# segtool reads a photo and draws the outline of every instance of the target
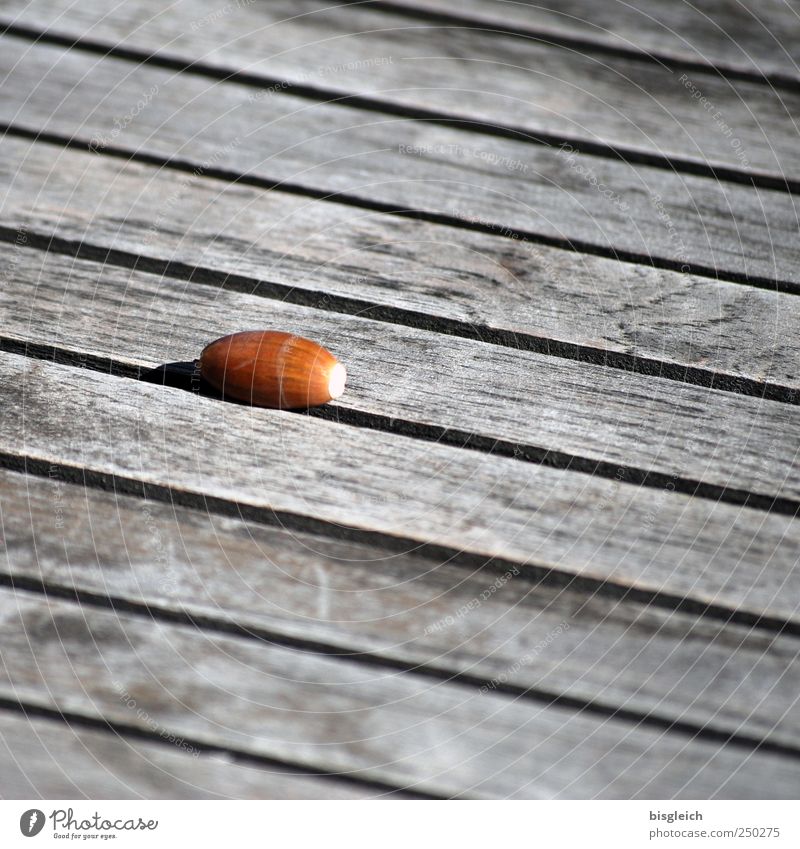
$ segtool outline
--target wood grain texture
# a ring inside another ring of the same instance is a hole
[[[189,393],[11,355],[0,356],[0,399],[6,412],[0,450],[130,478],[261,507],[525,563],[543,564],[561,571],[773,615],[796,617],[799,592],[797,521],[787,517],[560,470],[285,413],[220,402]]]
[[[478,797],[726,798],[793,797],[800,787],[795,760],[639,728],[555,707],[536,706],[466,686],[437,682],[409,673],[392,675],[344,660],[198,632],[195,628],[151,623],[133,617],[5,591],[0,594],[0,624],[6,660],[0,678],[0,694],[12,691],[27,702],[134,725],[152,724],[188,739],[224,744],[236,750],[290,760],[301,765],[386,781],[436,794]]]
[[[107,145],[183,161],[195,174],[217,169],[264,180],[270,185],[285,181],[314,194],[347,195],[355,205],[417,211],[425,215],[491,227],[510,236],[529,233],[579,247],[691,271],[705,269],[709,274],[751,279],[771,287],[775,278],[790,286],[800,282],[796,260],[797,216],[792,196],[663,170],[501,139],[490,139],[459,130],[279,94],[261,101],[255,88],[81,53],[7,37],[0,59],[8,93],[0,109],[0,119],[39,131],[54,132],[99,149]]]
[[[736,72],[777,76],[782,80],[799,79],[800,51],[795,34],[800,26],[796,9],[783,0],[698,0],[666,3],[661,0],[609,0],[600,4],[589,0],[560,0],[556,3],[526,0],[461,0],[456,11],[474,24],[493,30],[519,29],[541,33],[544,38],[588,40],[587,50],[594,44],[630,51],[639,51],[665,59],[705,64]],[[411,12],[454,13],[456,8],[446,0],[393,0],[390,6],[404,8]]]
[[[324,100],[355,93],[400,108],[432,110],[447,117],[516,127],[531,134],[599,143],[626,150],[796,179],[800,174],[795,117],[800,111],[800,94],[791,90],[776,91],[758,83],[720,79],[717,73],[681,72],[652,63],[550,45],[536,39],[509,36],[360,6],[327,8],[315,0],[279,0],[220,9],[213,0],[181,0],[168,6],[149,0],[120,4],[113,0],[76,5],[72,0],[4,0],[5,20],[44,30],[182,60],[265,77],[264,88],[274,87],[276,80],[322,88]]]
[[[381,794],[336,780],[298,774],[268,766],[259,767],[235,762],[225,755],[199,755],[186,746],[164,745],[46,719],[0,711],[0,799],[335,799],[380,798]]]
[[[216,270],[258,281],[274,281],[295,287],[320,306],[329,295],[354,299],[365,316],[374,315],[379,307],[389,307],[477,325],[483,338],[495,331],[531,335],[682,366],[708,368],[723,376],[768,381],[800,390],[800,354],[794,329],[800,322],[800,301],[796,297],[664,270],[352,208],[338,203],[316,201],[283,192],[190,178],[177,172],[9,137],[0,140],[0,181],[3,185],[0,224],[10,229],[15,242],[42,235]],[[19,251],[6,249],[7,267],[18,264]]]
[[[488,689],[511,687],[561,695],[616,711],[621,709],[796,748],[800,711],[797,701],[799,639],[755,632],[745,627],[580,591],[555,588],[532,581],[522,573],[475,570],[411,553],[392,555],[379,547],[287,531],[166,504],[97,492],[52,476],[47,480],[0,470],[0,497],[5,545],[0,568],[17,582],[42,582],[53,592],[58,588],[141,605],[141,612],[163,610],[206,622],[208,627],[236,626],[249,633],[321,645],[345,658],[354,651],[398,664],[483,680]]]
[[[346,365],[349,375],[348,389],[334,407],[486,436],[488,450],[496,439],[686,479],[800,501],[799,408],[586,364],[261,298],[35,250],[19,250],[0,299],[7,313],[1,335],[34,344],[52,345],[81,355],[97,355],[146,368],[169,362],[195,360],[209,341],[244,330],[260,328],[284,331],[318,341]]]
[[[99,723],[182,738],[252,756],[444,796],[673,798],[797,796],[797,638],[718,622],[722,611],[797,623],[799,520],[658,490],[286,413],[251,409],[145,383],[6,354],[0,356],[0,454],[33,457],[39,477],[0,472],[6,575],[27,589],[0,590],[1,697]],[[529,231],[593,254],[621,252],[642,293],[651,280],[648,262],[696,270],[707,278],[672,275],[679,293],[703,292],[699,349],[713,345],[714,296],[750,287],[713,281],[714,274],[763,287],[751,303],[774,311],[778,354],[763,331],[746,375],[796,374],[796,347],[777,326],[791,327],[793,296],[762,291],[777,279],[785,291],[800,291],[796,265],[797,220],[792,197],[385,115],[393,104],[448,110],[478,41],[492,65],[485,89],[464,99],[469,113],[500,122],[510,98],[537,104],[519,119],[557,135],[588,114],[595,140],[652,151],[751,168],[771,180],[797,160],[789,120],[796,93],[753,99],[767,88],[700,75],[703,93],[740,122],[760,120],[775,137],[746,124],[746,167],[727,139],[714,136],[686,86],[676,96],[662,72],[641,75],[641,90],[613,78],[628,59],[562,61],[568,51],[515,38],[451,30],[450,56],[422,63],[408,57],[437,47],[431,30],[368,34],[387,13],[348,9],[335,29],[321,16],[275,28],[263,62],[236,14],[226,24],[187,17],[212,6],[185,0],[176,19],[165,15],[141,31],[170,56],[196,58],[203,39],[228,34],[235,68],[323,86],[337,56],[369,60],[378,45],[399,44],[394,62],[333,71],[345,89],[382,99],[378,109],[343,107],[164,67],[3,38],[0,73],[8,72],[0,118],[103,151],[149,159],[148,167],[74,150],[72,171],[39,159],[40,195],[12,158],[1,224],[8,251],[0,289],[12,339],[51,345],[137,365],[167,359],[253,317],[303,324],[348,346],[363,366],[343,414],[394,415],[426,426],[478,429],[500,438],[578,447],[620,463],[635,455],[667,475],[698,468],[719,486],[737,482],[797,497],[793,407],[627,374],[433,332],[456,312],[501,302],[499,321],[534,322],[488,284],[467,254],[482,238],[496,267],[532,264],[520,235]],[[343,542],[168,505],[170,494],[200,509],[208,496],[299,526],[370,531],[374,544]],[[534,53],[565,86],[591,80],[590,94],[551,116],[543,87],[527,91]],[[60,483],[58,472],[113,487],[112,476],[168,487],[157,504]],[[287,258],[288,280],[309,280],[310,306],[246,292]],[[611,599],[628,588],[716,605],[715,620]],[[186,282],[186,267],[164,278],[120,268],[142,252],[150,268],[182,252],[191,267],[210,256],[201,285]],[[358,316],[358,302],[326,302],[338,284],[347,292],[381,291],[391,324]],[[431,232],[458,234],[459,267],[479,298],[452,306],[462,291]],[[545,567],[615,585],[598,594],[534,583]],[[88,246],[59,243],[56,259],[22,247],[29,225],[39,246],[48,232],[89,234]],[[659,310],[686,312],[686,300],[651,299],[644,325],[652,348],[671,326],[653,322]],[[602,268],[611,289],[619,262],[573,255],[588,281],[570,288],[578,302],[594,285],[590,269]],[[139,245],[106,269],[63,253],[101,251],[103,242]],[[128,11],[84,36],[138,44]],[[123,763],[145,790],[159,786],[139,741]],[[498,571],[479,562],[497,556],[520,571],[473,608]],[[670,357],[736,364],[748,354],[706,355],[671,340]],[[415,551],[428,541],[477,555],[442,564]],[[435,256],[440,282],[396,290]],[[435,308],[397,322],[398,298],[419,302],[419,289]],[[265,777],[240,774],[235,795],[264,795]],[[650,97],[676,113],[673,130],[651,122]],[[251,271],[225,287],[220,271],[248,254]],[[211,796],[224,770],[202,757],[204,793]],[[568,696],[557,707],[520,694],[530,686]],[[166,760],[188,754],[161,745],[156,769],[181,786]],[[284,789],[289,797],[312,793],[319,780],[306,775]],[[374,214],[399,208],[463,228]],[[558,282],[537,252],[532,260],[559,301]],[[149,190],[167,159],[173,160],[160,198]],[[735,321],[744,334],[760,317],[740,309]],[[621,90],[619,112],[591,108]],[[90,194],[115,195],[126,181],[132,192],[107,205]],[[392,232],[413,233],[398,258]],[[562,301],[554,333],[573,323]],[[632,305],[619,287],[614,302],[630,317]],[[302,81],[312,56],[329,64]],[[752,752],[759,737],[785,752]],[[614,346],[631,333],[630,323],[611,334]],[[338,237],[342,225],[355,235],[351,250]],[[189,20],[190,37],[167,45]],[[467,232],[492,225],[502,238]],[[60,148],[33,145],[34,158]],[[746,738],[723,746],[714,734]],[[103,211],[96,242],[93,208]],[[576,335],[598,332],[593,318]],[[239,173],[258,186],[236,186]]]

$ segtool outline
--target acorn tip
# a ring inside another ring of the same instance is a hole
[[[332,400],[338,399],[344,393],[347,374],[344,365],[337,362],[333,367],[330,374],[328,388],[328,393]]]

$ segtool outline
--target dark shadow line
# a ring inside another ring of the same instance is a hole
[[[500,682],[479,676],[406,661],[369,652],[342,649],[324,642],[285,635],[262,627],[253,627],[144,602],[138,603],[121,598],[61,585],[54,585],[41,580],[0,573],[0,586],[45,596],[67,600],[83,605],[220,634],[248,640],[333,659],[349,661],[371,668],[422,676],[442,684],[454,684],[534,702],[545,707],[560,707],[582,714],[627,722],[637,727],[648,727],[671,733],[680,733],[698,739],[751,750],[800,758],[800,748],[734,732],[627,708],[619,708],[593,700],[556,693],[534,687]]]
[[[500,21],[485,21],[468,15],[410,6],[385,0],[365,0],[365,2],[353,4],[392,14],[402,15],[439,25],[461,27],[495,35],[516,37],[550,46],[561,47],[585,53],[592,53],[659,66],[672,71],[687,70],[722,77],[732,81],[740,81],[789,89],[796,92],[800,87],[800,77],[775,71],[763,73],[739,68],[725,63],[696,60],[654,50],[645,50],[616,45],[594,39],[590,36],[582,36],[526,27],[516,23],[510,25]]]
[[[375,530],[369,530],[295,513],[242,503],[233,500],[148,482],[113,474],[7,452],[0,452],[0,468],[105,492],[153,501],[294,532],[308,534],[329,540],[337,540],[373,546],[389,553],[412,553],[433,562],[454,564],[475,571],[482,570],[503,573],[516,568],[529,580],[546,586],[648,605],[775,633],[800,636],[800,621],[725,606],[658,590],[648,590],[617,583],[609,579],[598,579],[535,563],[490,556]]]
[[[734,167],[601,142],[594,142],[584,138],[505,125],[424,107],[393,103],[365,95],[358,95],[227,68],[219,68],[196,61],[189,61],[135,49],[49,32],[41,32],[29,27],[0,21],[0,36],[16,37],[31,41],[74,49],[103,57],[108,57],[206,78],[289,95],[326,105],[356,109],[449,128],[551,148],[567,145],[576,152],[636,165],[643,165],[675,173],[686,173],[715,180],[795,194],[800,192],[800,181],[781,174],[746,170]]]
[[[332,780],[381,794],[412,799],[441,799],[446,797],[413,790],[406,790],[398,786],[350,773],[340,773],[322,769],[318,770],[272,756],[261,755],[221,744],[214,744],[185,736],[181,733],[175,735],[194,750],[203,755],[223,755],[231,762],[253,766],[273,773],[278,772],[296,776]],[[15,713],[34,718],[60,722],[66,725],[109,734],[124,738],[155,744],[174,749],[175,745],[156,731],[148,731],[138,726],[100,717],[95,718],[72,711],[68,711],[36,705],[0,696],[0,710]]]
[[[306,411],[291,411],[296,415],[304,415],[339,424],[386,433],[514,460],[660,490],[670,487],[675,491],[696,497],[793,517],[800,514],[800,501],[736,488],[726,487],[673,474],[650,471],[622,463],[610,462],[534,445],[496,438],[454,428],[428,424],[337,405],[331,404]],[[152,368],[121,362],[108,357],[88,354],[44,344],[0,337],[0,351],[112,375],[118,377],[152,383],[219,399],[221,394],[202,381],[194,363],[171,363]]]
[[[498,224],[487,223],[453,215],[408,208],[347,193],[316,189],[305,185],[282,180],[278,181],[250,174],[241,174],[232,170],[205,166],[181,159],[110,146],[104,146],[101,152],[92,150],[88,141],[0,122],[0,133],[100,155],[187,173],[199,179],[212,179],[231,184],[247,185],[266,190],[276,190],[294,195],[399,217],[536,244],[607,258],[620,262],[647,266],[764,289],[773,292],[800,295],[800,281],[771,278],[645,254],[599,245],[581,240],[552,236]]]
[[[466,339],[649,376],[685,384],[800,406],[800,391],[785,385],[757,380],[693,366],[684,366],[638,355],[606,350],[516,331],[506,330],[397,307],[292,286],[175,261],[161,260],[116,249],[110,249],[54,236],[41,235],[26,230],[24,247],[41,250],[235,292],[278,300],[297,305]],[[18,244],[19,231],[6,226],[0,226],[0,241]]]

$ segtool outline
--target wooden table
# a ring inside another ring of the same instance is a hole
[[[567,2],[544,6],[486,0],[401,0],[336,7],[309,0],[269,2],[2,0],[2,283],[0,477],[3,546],[0,570],[0,795],[7,797],[242,797],[796,798],[800,792],[799,325],[798,192],[800,185],[800,21],[785,2]],[[340,401],[308,414],[255,409],[217,399],[192,376],[191,363],[208,340],[251,327],[283,329],[321,341],[349,367],[348,391]]]

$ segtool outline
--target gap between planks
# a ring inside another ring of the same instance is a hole
[[[659,146],[649,150],[626,145],[623,141],[594,141],[587,138],[535,127],[509,124],[486,118],[482,114],[469,115],[406,102],[291,80],[256,71],[244,70],[162,52],[154,53],[132,46],[116,44],[109,40],[99,41],[85,37],[49,31],[6,20],[0,22],[0,34],[33,42],[78,50],[94,55],[190,74],[221,82],[228,82],[293,96],[321,103],[361,109],[378,114],[388,115],[466,131],[490,137],[509,139],[523,143],[555,148],[567,145],[574,151],[627,163],[645,165],[677,173],[685,173],[731,183],[793,193],[800,191],[800,180],[787,175],[789,168],[745,168],[708,156],[688,159],[677,152],[663,152]],[[540,39],[531,40],[544,44],[548,43]]]
[[[286,185],[312,196],[338,199],[378,211],[399,211],[435,222],[461,222],[462,229],[498,232],[513,240],[534,241],[648,265],[778,289],[800,287],[794,256],[797,212],[791,195],[723,184],[706,179],[574,154],[575,164],[554,150],[499,139],[492,153],[496,161],[478,164],[469,157],[476,138],[467,132],[377,116],[369,111],[308,103],[285,94],[273,101],[268,112],[256,106],[247,87],[225,83],[225,101],[221,103],[215,86],[197,77],[108,58],[95,61],[67,49],[40,44],[32,48],[9,37],[3,63],[10,97],[2,112],[5,122],[47,129],[91,147],[93,138],[104,138],[112,116],[127,108],[146,85],[161,91],[125,130],[129,147],[145,146],[153,163],[180,160],[191,172],[222,174],[235,180],[244,173],[265,188]],[[624,205],[613,203],[578,172],[583,167],[626,199]],[[525,162],[530,178],[521,181],[503,162]],[[397,137],[416,142],[421,152],[410,156]],[[168,104],[178,97],[183,105],[179,116]],[[19,93],[33,86],[36,93],[24,99]],[[223,108],[226,120],[208,121]],[[331,139],[336,137],[336,157],[331,160]],[[103,105],[81,117],[94,101]],[[450,155],[435,154],[447,142]],[[86,66],[94,64],[99,71],[86,75]]]
[[[91,140],[0,121],[0,133],[36,142],[40,141],[66,148],[173,170],[200,178],[282,192],[325,202],[332,202],[356,208],[493,236],[514,241],[521,241],[641,266],[688,274],[716,281],[723,281],[783,294],[800,295],[800,280],[737,271],[732,268],[718,268],[695,261],[687,261],[600,244],[575,237],[559,237],[542,232],[461,216],[373,199],[349,191],[322,189],[287,179],[278,179],[202,164],[195,161],[110,144],[97,151],[91,147]]]
[[[9,413],[2,437],[8,455],[27,455],[65,465],[211,495],[260,509],[276,509],[377,531],[522,562],[533,560],[604,581],[611,579],[649,591],[700,596],[708,603],[734,605],[789,618],[795,617],[796,547],[793,519],[669,492],[658,493],[627,484],[594,479],[580,473],[521,463],[378,432],[369,432],[308,417],[221,402],[180,391],[3,353],[4,397]],[[94,426],[84,427],[88,409]],[[158,447],[166,439],[167,454]]]
[[[178,734],[183,742],[202,756],[222,755],[234,765],[249,765],[263,771],[279,771],[292,777],[317,779],[321,781],[329,781],[359,790],[373,798],[385,798],[389,797],[430,800],[447,798],[440,795],[402,788],[397,785],[344,772],[326,771],[309,768],[291,761],[254,753],[224,745],[215,745],[206,740],[194,739]],[[157,731],[149,731],[142,727],[117,721],[59,709],[0,696],[0,710],[30,718],[40,719],[74,728],[98,732],[115,737],[147,743],[173,750],[175,745]]]
[[[373,545],[390,554],[412,550],[420,556],[441,563],[451,563],[470,570],[485,570],[500,574],[522,567],[526,576],[547,586],[599,594],[622,601],[630,601],[758,629],[777,634],[800,636],[800,622],[793,619],[697,599],[672,593],[622,584],[611,579],[599,579],[531,562],[493,556],[369,529],[360,528],[288,511],[262,507],[207,494],[203,494],[114,474],[23,455],[0,452],[0,467],[42,478],[53,478],[97,490],[212,513],[216,515],[309,534],[325,539]]]
[[[126,599],[48,583],[11,574],[0,573],[0,587],[37,596],[74,602],[79,605],[127,614],[145,619],[282,647],[322,657],[341,658],[366,667],[423,676],[439,682],[492,691],[548,707],[554,706],[566,708],[582,714],[627,722],[634,727],[652,728],[748,750],[765,752],[800,759],[800,747],[715,728],[707,724],[700,725],[651,712],[644,713],[631,709],[547,691],[531,686],[523,686],[481,677],[476,675],[390,658],[386,656],[285,635],[279,632],[173,609],[150,602],[139,604]]]
[[[286,411],[298,415],[307,415],[327,421],[396,435],[496,456],[660,490],[667,489],[696,497],[793,517],[800,513],[800,501],[787,497],[772,495],[726,486],[615,462],[605,461],[535,445],[509,441],[439,425],[430,425],[395,416],[381,415],[332,403],[321,408],[305,411]],[[163,371],[110,358],[50,345],[0,336],[0,351],[77,368],[84,368],[121,378],[159,384],[212,398],[220,398],[219,392],[195,379],[194,370],[164,367]]]
[[[11,312],[1,345],[8,352],[195,391],[203,389],[192,361],[209,339],[242,329],[241,316],[247,315],[250,326],[277,327],[321,340],[353,365],[350,396],[311,414],[335,421],[572,470],[701,495],[794,514],[800,487],[790,468],[796,458],[796,445],[785,437],[800,421],[794,407],[663,384],[655,397],[651,380],[631,376],[624,385],[614,373],[598,367],[579,367],[525,352],[494,352],[481,342],[463,341],[425,331],[400,331],[387,335],[382,325],[361,316],[348,319],[280,302],[266,307],[260,299],[238,293],[181,287],[139,270],[123,274],[118,268],[84,260],[65,261],[60,255],[27,250],[16,255],[14,279],[6,282],[6,302]],[[397,365],[407,360],[429,362],[408,372],[408,380],[398,380]],[[646,440],[641,426],[632,432],[623,422],[648,422]],[[186,307],[191,318],[176,326],[174,316]],[[539,422],[533,445],[530,422]],[[443,406],[442,400],[457,398],[460,403]]]
[[[531,334],[404,308],[233,273],[222,270],[144,255],[32,231],[26,228],[24,245],[19,245],[19,230],[0,224],[0,241],[23,247],[133,270],[139,270],[160,276],[319,309],[481,342],[634,373],[671,381],[794,405],[800,405],[800,392],[794,387],[767,380],[759,380],[717,370],[687,365]]]
[[[605,597],[546,586],[510,571],[495,578],[491,569],[473,571],[411,555],[388,556],[381,548],[333,541],[122,496],[105,494],[71,484],[0,471],[0,492],[8,550],[7,571],[16,586],[72,599],[77,589],[102,605],[111,597],[145,610],[151,606],[201,622],[224,620],[224,628],[241,626],[253,634],[276,634],[300,646],[322,646],[323,651],[345,659],[352,654],[387,657],[407,671],[434,666],[444,677],[459,673],[496,684],[515,684],[514,696],[531,688],[644,715],[653,714],[722,732],[796,747],[797,699],[792,686],[800,660],[798,640]],[[58,523],[53,522],[54,503],[58,510]]]
[[[501,6],[483,6],[478,14],[474,4],[468,4],[463,12],[456,11],[450,3],[444,3],[439,0],[427,4],[424,0],[364,0],[363,5],[392,14],[402,14],[417,20],[513,35],[550,44],[656,65],[673,70],[685,70],[716,74],[733,81],[743,81],[789,89],[796,92],[800,80],[796,75],[778,69],[759,71],[738,67],[719,58],[694,59],[661,49],[655,42],[665,34],[659,30],[653,33],[652,43],[646,48],[624,39],[612,30],[596,25],[596,33],[578,32],[574,20],[569,12],[554,19],[549,28],[545,26],[531,27],[520,18],[502,20],[501,15],[507,15],[513,5],[525,8],[529,3],[506,2]],[[631,19],[631,9],[626,3],[613,0],[604,11],[623,15]],[[531,13],[551,11],[531,2]],[[637,21],[647,18],[646,12]]]
[[[226,752],[200,753],[183,741],[164,738],[149,741],[141,736],[128,737],[106,723],[88,718],[73,724],[57,711],[39,710],[35,706],[11,700],[0,704],[0,794],[1,799],[198,799],[404,799],[418,796],[368,787],[357,782],[339,781],[333,776],[317,776],[260,762],[239,763]]]
[[[582,791],[618,795],[652,792],[667,797],[679,786],[688,798],[701,791],[750,795],[753,787],[771,786],[774,792],[789,796],[798,778],[791,759],[766,752],[738,750],[727,745],[581,714],[556,706],[540,709],[501,694],[477,693],[459,684],[441,685],[414,674],[371,675],[357,665],[216,635],[202,635],[177,625],[151,626],[135,617],[4,592],[2,628],[8,648],[3,690],[6,703],[20,700],[55,712],[61,707],[72,717],[86,716],[141,727],[154,720],[188,742],[244,751],[285,764],[301,763],[308,770],[375,778],[384,785],[422,788],[437,795],[559,795]],[[553,773],[547,767],[569,754],[590,774]],[[120,696],[120,685],[150,717],[137,722]],[[639,765],[635,780],[630,778],[631,763]],[[58,684],[60,705],[52,693],[53,684]],[[436,764],[431,765],[431,749],[437,752]],[[753,770],[761,777],[753,786]]]
[[[494,579],[491,569],[468,572],[458,566],[409,555],[388,556],[379,548],[327,540],[117,495],[113,497],[81,487],[0,471],[0,489],[9,554],[7,572],[30,588],[57,587],[59,592],[84,591],[103,600],[112,595],[146,609],[150,604],[196,618],[243,626],[253,633],[276,633],[302,645],[317,645],[343,659],[354,653],[385,656],[408,670],[430,666],[449,676],[459,672],[497,684],[517,684],[516,694],[529,688],[644,714],[655,714],[692,725],[795,747],[798,706],[793,684],[800,661],[797,640],[654,608],[585,593],[547,587],[510,571]],[[53,503],[57,497],[63,528],[53,527]],[[153,546],[156,530],[165,548]],[[21,482],[27,498],[17,499]]]
[[[24,161],[22,170],[1,169],[8,188],[2,221],[12,242],[11,261],[30,236],[36,247],[167,275],[173,270],[182,279],[313,308],[369,317],[386,322],[548,354],[659,375],[665,362],[664,377],[789,402],[797,399],[800,381],[793,329],[800,317],[800,301],[788,295],[629,264],[351,208],[347,206],[229,183],[206,184],[182,178],[180,172],[9,137],[0,144],[7,162]],[[180,193],[184,202],[172,208],[168,230],[152,228],[152,203],[161,209]],[[741,349],[741,338],[751,340],[746,352]]]

